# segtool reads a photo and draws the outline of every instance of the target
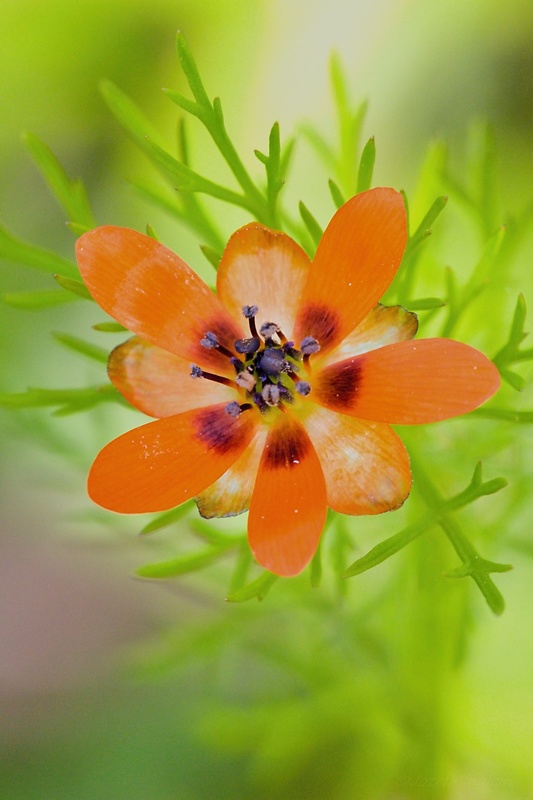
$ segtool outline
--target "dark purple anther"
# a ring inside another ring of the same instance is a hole
[[[207,349],[214,349],[219,346],[219,342],[217,336],[212,332],[208,331],[200,341],[201,346]]]
[[[254,353],[258,350],[261,345],[260,339],[255,337],[240,339],[235,342],[235,350],[240,354],[245,354],[249,355]]]
[[[317,352],[320,350],[320,346],[318,342],[315,338],[310,336],[305,336],[301,342],[300,349],[303,354],[308,356]]]
[[[295,388],[296,392],[302,396],[308,396],[311,390],[311,385],[306,381],[299,380],[295,384]]]

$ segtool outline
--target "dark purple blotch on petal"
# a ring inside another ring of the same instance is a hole
[[[331,409],[353,407],[362,380],[363,370],[361,359],[355,358],[326,367],[321,374],[318,390],[321,401]]]
[[[221,454],[225,454],[233,450],[237,450],[241,448],[246,437],[246,429],[241,422],[241,414],[234,416],[228,412],[227,407],[213,407],[199,410],[195,419],[196,434],[197,438],[205,443],[209,451],[212,449]]]
[[[341,322],[339,316],[336,311],[328,306],[314,303],[305,306],[302,310],[298,321],[300,330],[306,334],[305,339],[315,339],[322,349],[331,343],[335,342],[338,338],[341,327]]]
[[[296,427],[288,431],[285,427],[272,437],[265,447],[265,456],[264,465],[265,469],[294,468],[305,458],[309,451],[310,443],[303,431]]]

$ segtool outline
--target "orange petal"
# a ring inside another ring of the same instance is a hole
[[[411,339],[416,335],[418,324],[417,315],[400,306],[386,307],[378,303],[363,320],[340,344],[327,354],[324,360],[320,365],[332,364],[347,358],[400,341]],[[318,355],[313,358],[318,362]]]
[[[265,426],[260,425],[256,431],[254,438],[248,447],[231,467],[216,481],[209,486],[199,495],[195,499],[200,513],[204,518],[223,517],[237,515],[249,509],[253,490],[265,442],[267,431]]]
[[[204,379],[195,379],[191,377],[191,363],[138,337],[133,337],[112,351],[108,364],[108,374],[111,381],[129,403],[147,415],[155,417],[167,417],[193,409],[221,403],[227,403],[237,399],[236,391],[230,387]]]
[[[496,392],[500,384],[500,376],[494,364],[479,351],[467,345],[447,339],[429,339],[425,340],[399,342],[329,366],[316,373],[313,380],[313,400],[328,408],[364,419],[400,424],[418,424],[438,421],[466,413],[478,407]]]
[[[391,188],[377,188],[356,195],[338,210],[327,227],[319,244],[302,299],[293,337],[297,343],[305,336],[313,336],[318,340],[323,351],[330,349],[342,340],[357,326],[376,304],[390,284],[399,266],[407,241],[406,214],[402,196]]]
[[[306,432],[297,420],[289,413],[281,415],[269,431],[261,460],[253,493],[248,524],[248,536],[251,549],[257,561],[266,569],[278,575],[287,577],[298,574],[307,564],[315,553],[325,521],[327,500],[324,476],[316,453]]]
[[[174,507],[204,490],[208,485],[219,478],[235,461],[247,447],[253,435],[256,417],[247,411],[235,418],[227,413],[224,405],[217,405],[154,421],[126,433],[109,443],[98,455],[90,471],[88,483],[89,494],[94,501],[105,508],[122,513],[139,513],[161,511]]]
[[[92,296],[103,309],[127,328],[145,339],[186,359],[225,374],[233,374],[233,369],[226,358],[215,350],[207,350],[200,345],[200,340],[208,330],[217,335],[221,343],[232,350],[235,340],[243,336],[241,328],[234,322],[210,288],[174,253],[153,239],[136,231],[124,228],[105,226],[88,232],[79,238],[76,246],[77,258],[82,277]]]
[[[290,339],[301,295],[309,273],[310,261],[306,253],[288,235],[273,231],[257,223],[253,223],[242,228],[232,235],[223,254],[217,275],[217,291],[221,300],[236,319],[242,319],[242,307],[246,305],[258,305],[257,328],[266,322],[275,322]]]
[[[326,481],[328,506],[337,512],[354,515],[381,513],[399,507],[408,496],[411,484],[411,474],[408,454],[401,440],[389,425],[361,420],[343,415],[315,406],[305,421],[305,426],[318,455]]]

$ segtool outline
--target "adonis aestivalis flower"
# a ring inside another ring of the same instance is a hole
[[[324,525],[327,507],[347,515],[376,514],[399,507],[410,493],[411,477],[408,454],[391,424],[419,424],[441,420],[473,410],[499,389],[499,371],[482,353],[467,345],[443,338],[415,340],[417,317],[399,306],[386,307],[378,303],[398,270],[407,241],[406,213],[401,195],[390,188],[377,188],[354,196],[336,212],[323,234],[313,262],[289,236],[252,222],[231,236],[219,265],[216,294],[175,254],[153,239],[130,229],[106,226],[88,232],[78,240],[77,256],[81,274],[93,298],[109,314],[136,335],[112,351],[108,367],[111,381],[133,406],[156,419],[114,439],[98,455],[89,474],[88,493],[101,506],[122,513],[155,512],[173,508],[193,496],[204,517],[232,516],[249,509],[248,536],[255,559],[265,568],[284,577],[300,573],[315,553]]]

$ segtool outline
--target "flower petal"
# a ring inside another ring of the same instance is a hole
[[[248,447],[231,467],[216,481],[209,486],[195,498],[199,512],[205,518],[233,516],[248,510],[250,506],[253,490],[267,434],[266,426],[259,426],[256,431],[254,438]]]
[[[77,259],[82,277],[92,296],[103,309],[127,328],[145,339],[186,359],[227,374],[234,374],[227,358],[215,350],[207,350],[200,345],[200,340],[208,330],[215,333],[223,345],[233,350],[235,340],[243,336],[242,330],[229,315],[211,289],[174,253],[153,239],[134,230],[110,226],[104,226],[88,232],[80,237],[76,245]]]
[[[221,300],[236,319],[242,319],[242,306],[255,305],[259,308],[257,317],[258,329],[264,322],[275,322],[290,339],[301,295],[309,273],[310,261],[306,253],[286,234],[273,231],[257,223],[253,223],[242,228],[232,235],[223,254],[217,275],[217,291]]]
[[[271,572],[286,577],[298,574],[307,564],[315,553],[325,521],[327,506],[326,485],[318,457],[305,430],[293,416],[288,413],[282,415],[270,429],[261,460],[253,493],[248,524],[248,535],[250,546],[258,563]]]
[[[313,336],[318,340],[323,351],[331,349],[351,332],[376,304],[390,284],[399,266],[407,241],[406,214],[402,196],[391,188],[377,188],[356,195],[337,211],[324,232],[311,267],[309,280],[304,291],[294,333],[296,343],[306,336]]]
[[[235,389],[209,380],[191,378],[191,363],[138,337],[132,337],[112,351],[108,364],[108,374],[111,381],[129,403],[147,415],[160,418],[175,415],[193,409],[235,400],[236,396]]]
[[[415,336],[418,328],[418,320],[416,315],[400,306],[389,307],[377,304],[363,320],[341,343],[326,355],[324,361],[319,363],[323,366],[399,341],[411,339]],[[318,364],[318,354],[315,358]]]
[[[139,513],[161,511],[174,507],[204,490],[208,485],[219,478],[236,460],[249,444],[254,432],[255,420],[253,414],[243,413],[236,418],[227,413],[223,404],[202,409],[198,409],[151,422],[122,435],[108,444],[98,455],[89,473],[88,488],[90,497],[101,506],[120,513]]]
[[[411,485],[411,474],[408,454],[399,436],[386,424],[359,420],[315,406],[305,421],[305,426],[320,460],[326,482],[328,506],[340,513],[355,515],[381,513],[399,507],[408,496]]]
[[[315,373],[313,381],[313,399],[327,408],[364,419],[400,424],[418,424],[438,421],[466,413],[478,407],[496,392],[500,384],[500,376],[494,364],[479,351],[467,345],[447,339],[429,339],[399,342],[329,366]]]

